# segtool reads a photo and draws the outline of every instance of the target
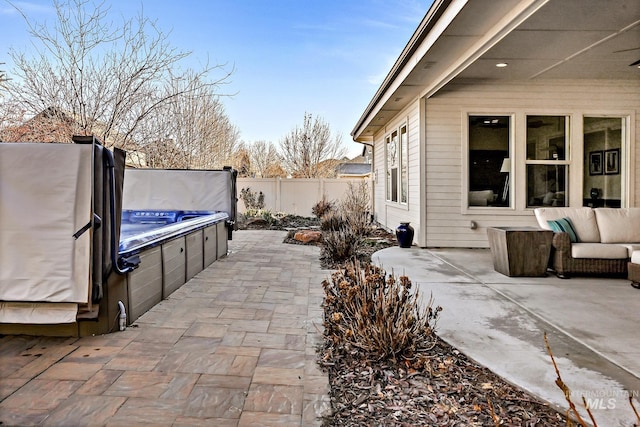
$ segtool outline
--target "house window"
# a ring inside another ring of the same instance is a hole
[[[621,207],[622,201],[622,177],[623,171],[621,167],[624,163],[622,159],[623,153],[623,141],[624,119],[619,117],[585,117],[583,122],[584,138],[583,206],[598,207]]]
[[[408,173],[407,169],[408,159],[408,151],[407,128],[405,124],[398,129],[395,130],[385,138],[386,162],[386,200],[393,202],[407,203]]]
[[[568,144],[568,131],[569,119],[565,116],[551,116],[531,115],[526,118],[527,127],[526,132],[526,139],[527,143],[526,154],[527,207],[554,206],[568,206],[569,199],[567,194],[569,170],[569,164],[567,152]]]
[[[511,136],[511,116],[470,115],[468,119],[469,138],[468,203],[469,207],[508,207],[512,204],[510,200],[511,172],[510,140]]]
[[[400,199],[401,203],[407,203],[408,179],[408,150],[407,129],[405,125],[400,128],[400,148],[401,160],[400,164],[401,178],[401,185],[400,189],[401,191],[401,195]]]

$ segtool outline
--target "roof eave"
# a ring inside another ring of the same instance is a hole
[[[351,132],[354,142],[369,142],[369,138],[361,139],[360,134],[366,126],[370,116],[375,107],[380,101],[385,93],[390,87],[407,64],[409,60],[445,11],[454,0],[435,0],[427,12],[405,47],[371,100]]]

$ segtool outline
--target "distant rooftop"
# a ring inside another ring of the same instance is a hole
[[[336,169],[338,175],[356,175],[361,176],[366,175],[371,173],[371,164],[365,163],[342,163],[337,166],[337,171]]]

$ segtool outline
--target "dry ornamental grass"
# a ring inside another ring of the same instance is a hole
[[[324,342],[319,351],[319,363],[329,374],[332,415],[324,419],[324,426],[565,426],[566,418],[552,408],[523,391],[511,385],[487,369],[475,363],[436,336],[435,327],[441,307],[434,307],[432,298],[425,304],[420,303],[420,294],[413,290],[408,276],[396,277],[375,266],[352,262],[345,265],[324,282]]]

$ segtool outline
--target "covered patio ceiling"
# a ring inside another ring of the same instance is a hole
[[[561,79],[593,79],[640,80],[640,1],[633,0],[436,0],[396,62],[353,130],[352,135],[356,141],[370,142],[377,131],[391,118],[418,97],[432,96],[453,79],[487,80],[491,81]],[[507,64],[501,68],[496,64]]]

